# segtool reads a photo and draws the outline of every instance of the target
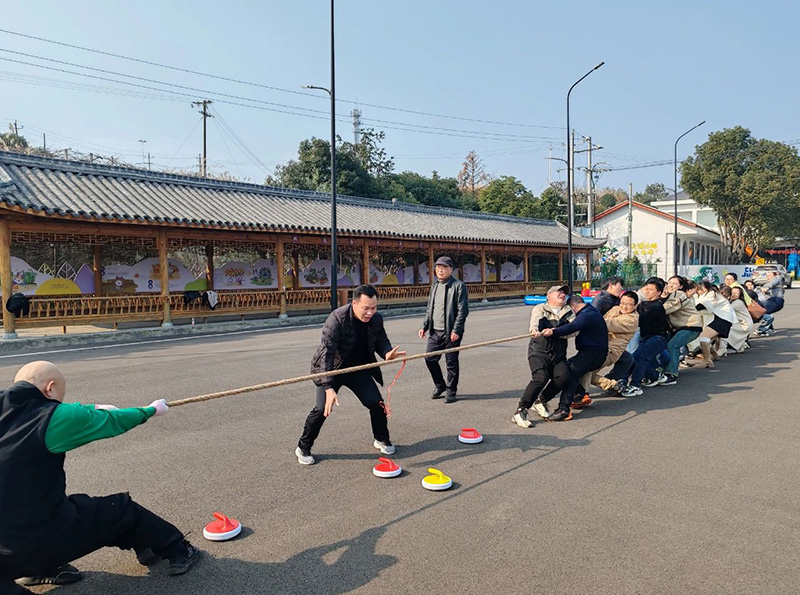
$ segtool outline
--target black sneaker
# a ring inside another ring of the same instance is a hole
[[[169,559],[168,575],[181,575],[186,573],[197,560],[200,555],[200,550],[198,549],[186,540],[184,540],[182,544],[182,549],[181,553]]]
[[[441,389],[435,388],[432,394],[431,395],[431,399],[439,399],[444,397],[445,390]]]
[[[163,559],[155,553],[149,548],[143,550],[136,552],[136,556],[138,561],[141,565],[149,567],[154,565]]]
[[[49,585],[64,585],[74,583],[81,580],[82,576],[79,570],[71,564],[66,564],[55,569],[52,573],[48,572],[41,576],[29,577],[24,577],[16,580],[16,584],[24,586]]]
[[[457,398],[455,393],[447,393],[445,397],[444,402],[447,403],[451,403],[456,402]]]
[[[660,383],[661,385],[666,386],[676,385],[678,380],[678,376],[671,373],[667,372],[664,374],[665,380]]]
[[[569,408],[558,408],[555,412],[551,413],[547,420],[550,421],[566,421],[572,419],[572,415]]]

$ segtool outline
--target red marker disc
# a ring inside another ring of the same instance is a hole
[[[373,474],[381,478],[392,478],[402,474],[402,468],[389,459],[387,458],[381,457],[378,459],[380,463],[373,467]]]
[[[218,520],[213,521],[206,525],[203,531],[203,536],[207,539],[213,541],[225,541],[231,539],[239,534],[242,528],[241,524],[238,520],[229,518],[222,513],[216,512],[212,515]]]
[[[483,441],[483,437],[476,429],[472,428],[462,428],[462,431],[458,438],[459,441],[466,444],[475,444],[479,443]]]

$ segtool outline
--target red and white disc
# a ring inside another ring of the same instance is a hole
[[[479,443],[483,441],[483,437],[476,429],[472,428],[462,428],[462,431],[458,438],[459,441],[466,444],[475,444]]]
[[[235,537],[241,532],[242,528],[241,524],[237,519],[232,519],[221,513],[216,512],[212,515],[218,520],[208,523],[203,530],[203,536],[207,539],[213,541],[224,541],[229,540]]]
[[[379,459],[379,464],[373,467],[373,474],[378,477],[383,478],[391,478],[399,476],[402,472],[402,468],[391,460],[387,458],[381,457]]]

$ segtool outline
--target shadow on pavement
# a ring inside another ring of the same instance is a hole
[[[376,545],[386,530],[385,526],[366,530],[354,538],[308,549],[293,556],[282,562],[257,563],[228,558],[213,558],[206,553],[188,574],[180,577],[167,577],[165,563],[156,567],[151,575],[138,577],[102,572],[85,572],[84,580],[67,588],[71,594],[78,595],[102,593],[108,595],[143,593],[150,595],[173,595],[177,593],[202,593],[206,595],[232,595],[238,593],[317,595],[334,595],[350,592],[371,582],[379,573],[395,564],[398,560],[394,556],[376,554]]]

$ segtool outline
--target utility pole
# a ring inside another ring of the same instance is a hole
[[[151,170],[151,155],[148,151],[147,156],[147,164],[148,170]]]
[[[43,133],[43,149],[46,153],[47,150],[46,139],[46,135],[47,134]]]
[[[208,106],[213,102],[210,100],[202,100],[200,101],[192,102],[192,107],[201,106],[202,110],[199,112],[202,116],[203,120],[203,151],[200,166],[200,173],[202,177],[207,177],[207,119],[213,117],[208,112]]]
[[[592,227],[593,221],[593,191],[592,177],[593,173],[592,168],[592,146],[591,137],[585,137],[587,144],[587,159],[586,182],[587,210],[587,227]]]
[[[575,141],[575,132],[574,128],[571,132],[570,141],[568,149],[569,157],[568,156],[570,166],[567,168],[568,184],[568,188],[569,196],[574,196],[574,159],[575,149],[574,145]],[[570,223],[569,228],[569,233],[572,234],[573,229],[575,222],[574,201],[570,201],[568,214]],[[570,261],[570,271],[572,266]]]
[[[548,188],[551,187],[551,173],[552,151],[552,146],[548,148]]]
[[[632,258],[633,254],[632,241],[632,234],[633,212],[633,186],[632,182],[629,186],[628,205],[628,257]]]
[[[18,124],[16,120],[15,120],[13,124],[14,132],[15,136],[19,136],[19,129],[23,129],[24,127],[22,126],[18,126]]]
[[[354,144],[358,145],[360,138],[360,126],[361,124],[360,117],[363,113],[357,108],[352,110],[350,114],[352,118],[353,122]]]

